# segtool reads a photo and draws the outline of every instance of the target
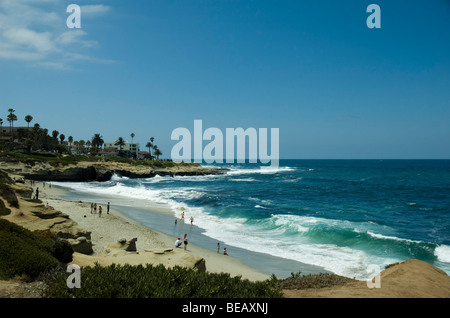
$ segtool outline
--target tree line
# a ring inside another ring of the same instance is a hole
[[[0,149],[5,150],[13,150],[20,149],[28,151],[45,151],[70,154],[101,155],[102,148],[105,143],[100,133],[95,133],[90,140],[76,140],[71,136],[66,137],[66,135],[54,129],[50,134],[48,129],[42,127],[36,122],[30,129],[30,124],[34,118],[29,114],[24,117],[25,122],[27,122],[27,128],[19,128],[14,131],[14,122],[18,120],[17,116],[14,109],[10,108],[6,119],[9,123],[9,132],[3,129],[4,120],[0,117]],[[147,154],[145,155],[145,159],[158,159],[163,154],[154,142],[154,137],[151,137],[145,147],[149,149]],[[135,156],[135,153],[131,153],[123,151],[123,147],[126,143],[123,137],[119,137],[113,144],[119,147],[118,155],[124,157]],[[131,132],[132,144],[135,134]]]

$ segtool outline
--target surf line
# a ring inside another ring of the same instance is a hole
[[[258,131],[252,127],[246,129],[240,128],[226,128],[225,137],[225,157],[226,163],[234,163],[236,158],[236,163],[245,163],[247,159],[246,154],[248,149],[248,159],[249,163],[255,163],[259,162],[265,164],[270,163],[271,167],[278,167],[279,163],[279,128],[270,128],[270,156],[268,153],[268,139],[267,128],[259,128]],[[203,160],[207,163],[224,163],[224,135],[220,129],[215,127],[207,128],[203,133],[203,124],[202,120],[194,120],[194,130],[193,139],[189,129],[183,127],[179,127],[173,130],[170,139],[179,141],[172,147],[171,154],[171,159],[176,162],[192,162],[192,140],[193,142],[193,162],[202,164]],[[210,141],[210,142],[203,147],[203,141]],[[248,147],[246,141],[248,138]]]

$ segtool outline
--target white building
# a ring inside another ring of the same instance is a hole
[[[137,159],[140,150],[139,147],[139,143],[131,143],[127,141],[125,141],[123,146],[117,145],[116,146],[115,142],[111,143],[104,143],[104,153],[112,153],[116,152],[117,153],[121,150]]]

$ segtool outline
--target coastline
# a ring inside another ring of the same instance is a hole
[[[189,164],[176,164],[172,167],[157,168],[151,167],[112,162],[99,161],[95,162],[80,162],[75,166],[71,165],[67,166],[52,165],[42,162],[31,164],[18,161],[1,163],[2,168],[10,174],[11,178],[31,180],[35,183],[34,189],[39,185],[40,193],[40,198],[43,203],[65,214],[82,229],[90,233],[94,254],[88,255],[74,252],[74,263],[78,262],[78,265],[99,263],[103,264],[118,263],[141,264],[145,262],[169,266],[180,265],[191,267],[203,259],[206,266],[206,271],[219,273],[223,272],[254,281],[267,279],[273,274],[281,278],[290,276],[294,272],[299,272],[311,274],[328,272],[323,269],[314,266],[255,252],[233,247],[229,256],[222,255],[224,245],[221,244],[220,253],[216,252],[216,241],[201,234],[202,239],[210,239],[209,245],[201,247],[190,239],[187,253],[181,254],[181,249],[175,249],[174,244],[176,238],[184,233],[164,233],[152,224],[144,224],[127,214],[129,206],[115,206],[111,211],[111,215],[106,215],[106,205],[103,206],[102,222],[90,214],[90,202],[100,202],[98,195],[91,199],[89,195],[66,196],[70,189],[56,186],[50,188],[42,185],[57,182],[73,181],[77,182],[101,181],[105,178],[109,179],[114,172],[132,178],[136,177],[160,175],[211,175],[224,173],[224,169],[219,169]],[[170,215],[168,223],[173,224],[174,216],[172,211],[169,207],[140,206],[131,208],[135,210],[150,210],[150,215],[163,214]],[[131,240],[137,238],[135,255],[110,247],[120,240]],[[106,202],[107,198],[102,197],[101,201]],[[267,270],[266,265],[275,270]],[[173,249],[171,252],[162,252]],[[282,269],[278,271],[280,265]]]
[[[68,190],[58,186],[52,186],[51,190],[43,193],[42,200],[57,209],[69,212],[70,217],[86,230],[92,230],[92,239],[94,246],[94,254],[89,256],[75,253],[73,263],[82,266],[92,266],[96,263],[103,265],[108,265],[113,263],[134,265],[147,263],[156,264],[162,264],[167,267],[179,265],[191,266],[200,259],[204,259],[206,263],[206,271],[216,273],[228,273],[232,276],[240,276],[251,281],[255,281],[269,279],[270,275],[245,264],[239,259],[230,256],[226,256],[189,242],[187,251],[181,248],[174,248],[174,238],[170,235],[166,234],[144,225],[120,212],[120,209],[112,208],[107,216],[90,215],[90,203],[63,199]],[[414,259],[409,259],[402,262],[392,264],[380,273],[381,288],[369,288],[366,281],[355,281],[344,285],[318,289],[312,288],[304,290],[294,289],[283,290],[284,297],[289,298],[412,298],[450,298],[450,277],[444,272],[428,263]],[[126,240],[137,237],[137,244],[138,253],[110,251],[110,242],[120,238],[127,234]],[[161,211],[153,213],[173,213],[161,207]],[[99,226],[104,221],[108,221],[108,226]],[[165,249],[173,250],[167,253],[162,253]]]
[[[66,214],[82,228],[91,232],[94,253],[90,255],[74,253],[73,263],[82,266],[93,266],[96,262],[102,265],[106,265],[114,263],[135,265],[148,263],[153,264],[162,264],[167,267],[180,266],[191,266],[200,260],[204,258],[207,272],[219,273],[223,272],[228,273],[232,276],[241,276],[252,281],[265,280],[270,276],[244,264],[238,259],[231,256],[227,256],[198,246],[189,242],[186,252],[183,248],[175,248],[174,243],[176,239],[168,235],[142,225],[121,213],[118,209],[111,208],[110,214],[106,214],[106,206],[100,218],[98,214],[90,214],[90,202],[79,202],[62,199],[66,190],[54,185],[50,187],[41,188],[41,198],[42,202]],[[137,252],[129,252],[115,249],[114,245],[121,239],[131,240],[137,237],[136,246]]]
[[[257,252],[226,244],[222,241],[218,241],[204,234],[204,230],[196,225],[195,221],[191,225],[188,219],[184,222],[178,217],[174,216],[183,210],[175,211],[170,206],[160,203],[127,199],[123,197],[117,197],[105,195],[93,194],[85,192],[79,192],[70,188],[65,188],[63,184],[58,182],[58,186],[61,191],[60,198],[74,202],[81,201],[96,202],[104,207],[106,206],[107,202],[111,202],[116,214],[127,221],[149,229],[155,230],[164,236],[168,236],[174,241],[179,237],[183,237],[186,233],[191,245],[195,248],[200,248],[203,254],[212,252],[215,256],[223,254],[223,248],[227,248],[228,255],[230,255],[237,259],[240,263],[263,274],[268,278],[273,275],[279,278],[285,278],[289,277],[294,273],[300,272],[304,275],[326,273],[332,274],[323,268],[313,265],[303,263],[293,260],[278,257],[265,253],[262,246],[261,252]],[[220,245],[220,254],[216,252],[218,242]],[[175,219],[177,219],[177,223],[173,224]],[[210,262],[206,262],[208,268]],[[215,263],[216,259],[211,259]]]
[[[12,187],[19,193],[20,208],[11,208],[11,213],[3,218],[33,230],[51,229],[53,231],[61,231],[59,227],[76,232],[76,236],[88,234],[94,252],[90,255],[75,253],[72,263],[81,266],[93,266],[97,263],[102,266],[113,264],[161,264],[167,267],[183,266],[214,273],[228,273],[232,276],[238,276],[252,281],[265,280],[271,276],[243,263],[240,259],[230,256],[226,256],[190,243],[187,250],[174,247],[174,238],[170,235],[165,234],[147,227],[121,213],[118,209],[112,208],[108,216],[104,207],[102,216],[90,213],[90,202],[83,200],[66,200],[67,190],[55,185],[43,187],[43,181],[36,181],[34,186],[40,189],[40,201],[29,200],[30,195],[22,196],[27,190],[31,194],[31,187],[18,183]],[[381,272],[381,288],[368,288],[366,281],[354,281],[345,285],[326,288],[293,289],[283,290],[285,298],[450,298],[450,277],[443,271],[425,262],[414,259],[409,259],[391,265]],[[137,238],[136,245],[137,251],[125,251],[117,242],[123,238],[127,241]],[[0,281],[0,297],[4,294],[8,295],[9,288],[16,288],[16,283]],[[55,214],[50,220],[35,213],[51,215]],[[18,178],[19,174],[10,172],[10,176]]]

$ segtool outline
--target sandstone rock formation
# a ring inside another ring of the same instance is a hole
[[[149,178],[157,175],[164,176],[184,176],[222,174],[227,169],[213,168],[208,168],[195,164],[175,164],[170,167],[158,167],[143,165],[133,165],[128,163],[114,162],[105,162],[100,161],[96,162],[80,162],[75,165],[73,164],[65,166],[54,166],[44,162],[35,163],[33,166],[18,162],[5,164],[2,168],[11,173],[20,175],[29,180],[50,181],[69,181],[78,182],[101,181],[109,181],[114,174],[125,177],[134,178]]]
[[[49,206],[45,206],[40,200],[33,199],[29,199],[29,196],[32,191],[30,187],[23,184],[17,183],[12,186],[18,196],[19,208],[11,208],[11,214],[2,217],[21,226],[31,231],[48,231],[58,238],[67,240],[72,246],[74,250],[80,253],[88,254],[92,253],[91,233],[83,229],[67,215]]]

